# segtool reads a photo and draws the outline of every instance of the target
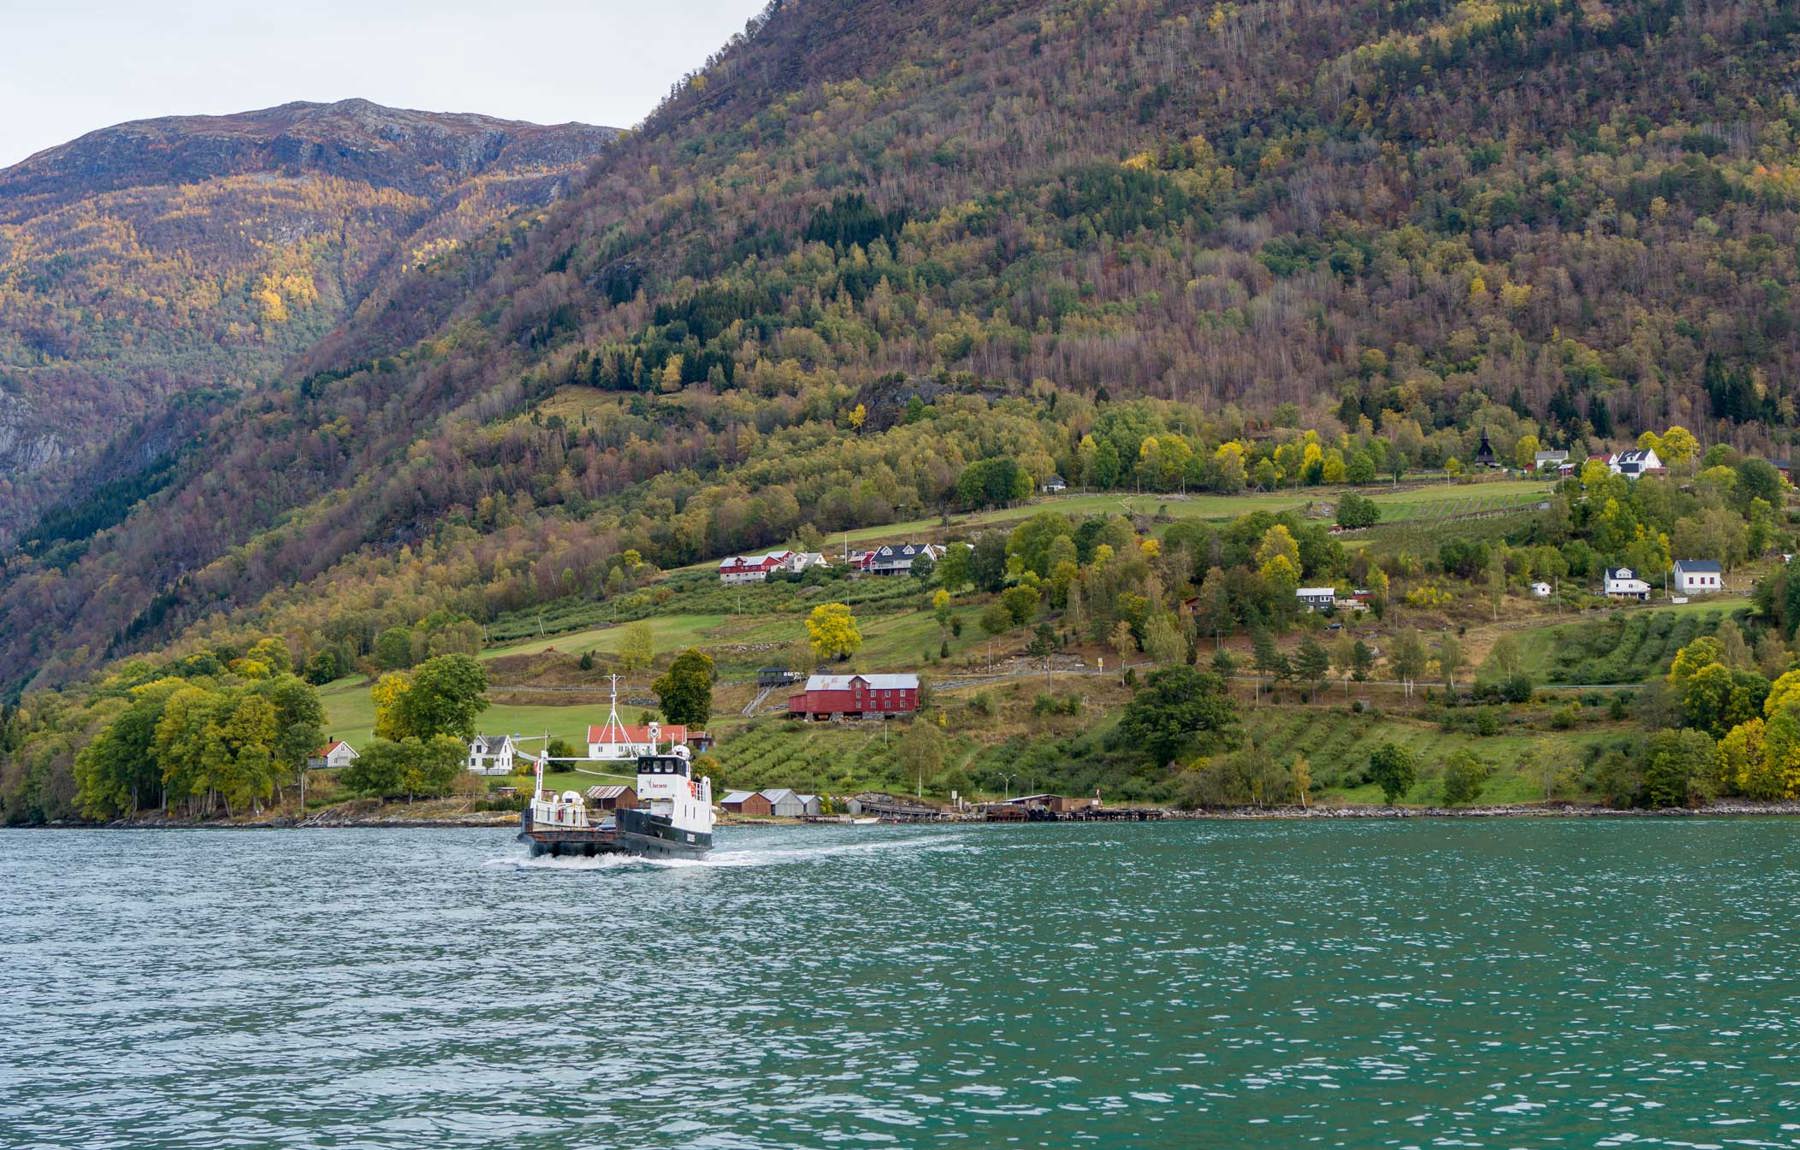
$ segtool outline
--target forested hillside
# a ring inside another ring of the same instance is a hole
[[[1531,439],[1584,451],[1679,423],[1710,442],[1784,456],[1792,425],[1800,109],[1790,87],[1800,9],[1791,4],[1304,2],[1218,4],[810,0],[774,6],[596,164],[584,187],[540,219],[435,250],[289,368],[286,381],[209,417],[186,464],[120,522],[70,509],[65,521],[101,527],[48,553],[12,556],[0,594],[0,671],[9,683],[57,684],[131,649],[268,628],[287,634],[301,659],[320,646],[365,653],[379,631],[446,607],[479,619],[549,599],[610,594],[630,550],[665,567],[759,545],[1001,500],[1053,471],[1092,488],[1230,489],[1348,478],[1350,466],[1435,468],[1471,456],[1484,430],[1506,458]]]
[[[117,520],[117,514],[60,516],[33,531],[33,518],[79,479],[151,491],[177,470],[174,454],[211,411],[243,389],[276,378],[289,358],[313,345],[373,292],[518,211],[547,205],[615,133],[581,125],[542,127],[477,117],[406,112],[348,100],[334,105],[295,104],[236,116],[168,118],[107,128],[0,172],[0,544],[19,540],[36,552]]]

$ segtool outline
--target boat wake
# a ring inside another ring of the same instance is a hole
[[[604,855],[592,857],[540,856],[535,858],[505,857],[486,860],[484,866],[530,871],[571,872],[633,872],[657,870],[739,869],[811,863],[899,851],[916,854],[952,852],[970,849],[961,835],[936,835],[877,841],[766,849],[715,850],[699,858],[664,858],[628,855]]]

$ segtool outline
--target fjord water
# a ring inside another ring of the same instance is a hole
[[[20,832],[1,836],[0,1144],[9,1147],[360,1147],[1299,1146],[1800,1146],[1800,824],[1779,821],[1405,822],[724,829],[721,849],[701,864],[528,863],[507,832],[454,830]]]

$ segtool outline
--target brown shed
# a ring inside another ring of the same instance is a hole
[[[629,785],[593,786],[585,793],[590,805],[595,809],[605,811],[635,808],[638,804],[638,796],[633,787]]]
[[[742,815],[767,817],[773,815],[773,807],[766,795],[760,792],[742,791],[732,791],[725,795],[720,804],[725,811]]]

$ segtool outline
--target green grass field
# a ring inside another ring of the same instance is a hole
[[[588,652],[616,654],[623,641],[627,624],[610,624],[605,626],[547,636],[542,638],[488,648],[480,655],[484,659],[534,654],[552,649],[567,654],[578,655]],[[726,623],[728,617],[721,614],[676,614],[663,616],[653,616],[646,620],[653,629],[656,653],[660,655],[705,643],[713,631]]]
[[[584,743],[587,725],[605,720],[605,705],[582,704],[578,705],[491,705],[479,716],[478,725],[482,731],[533,736],[547,734],[580,745]],[[319,689],[319,696],[326,715],[326,732],[329,737],[345,739],[354,746],[366,743],[373,738],[374,711],[367,684],[359,677],[338,680]]]

